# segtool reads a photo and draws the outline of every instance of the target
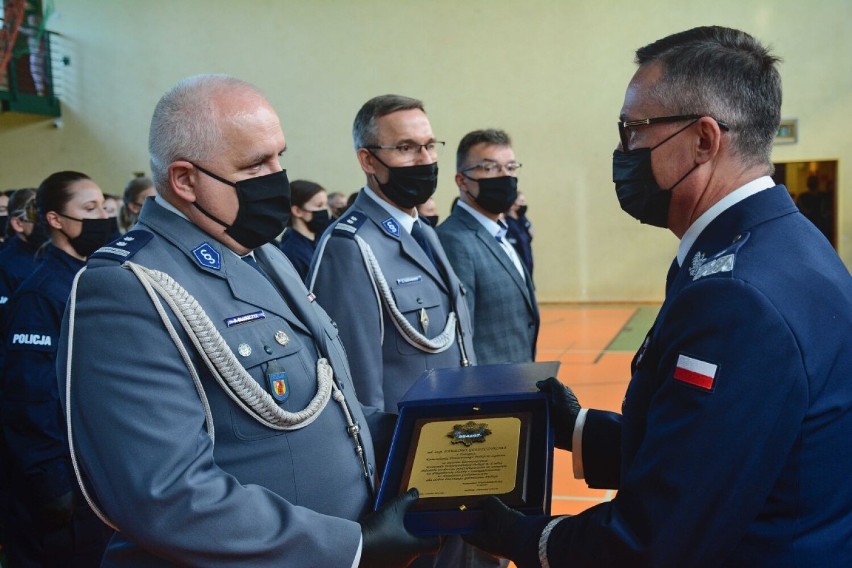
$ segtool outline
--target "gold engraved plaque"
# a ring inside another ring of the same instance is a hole
[[[463,505],[489,495],[508,496],[509,501],[524,500],[526,492],[527,432],[528,415],[469,416],[447,420],[417,420],[405,474],[403,478],[402,492],[416,486],[422,499],[414,507],[428,509]]]

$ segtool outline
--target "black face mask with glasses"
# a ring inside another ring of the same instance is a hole
[[[426,202],[435,193],[438,177],[438,166],[437,161],[427,164],[394,167],[387,164],[372,150],[386,150],[394,152],[410,161],[415,161],[425,149],[430,159],[436,160],[439,150],[444,146],[444,142],[434,141],[423,144],[411,144],[405,143],[394,146],[384,145],[368,145],[364,146],[388,171],[389,176],[387,183],[381,183],[375,175],[374,178],[383,194],[396,205],[405,209],[411,209]]]

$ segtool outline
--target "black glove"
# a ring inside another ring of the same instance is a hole
[[[418,556],[424,553],[437,551],[441,540],[437,537],[419,537],[412,534],[405,529],[403,522],[406,511],[419,497],[419,492],[414,488],[395,498],[381,509],[369,514],[360,522],[362,530],[362,551],[359,568],[387,568],[406,567]]]
[[[555,430],[555,446],[560,449],[572,451],[572,439],[576,420],[581,408],[576,396],[571,389],[560,382],[553,376],[543,381],[538,381],[536,385],[540,391],[546,394],[550,404],[551,422]]]
[[[507,507],[497,497],[489,496],[483,502],[484,528],[462,536],[464,541],[485,551],[492,555],[512,560],[520,568],[540,568],[538,549],[541,533],[550,521],[550,517],[538,516],[528,517]]]
[[[47,532],[51,532],[68,526],[71,522],[75,501],[73,491],[68,492],[53,498],[48,499],[39,504],[38,516],[41,527]]]

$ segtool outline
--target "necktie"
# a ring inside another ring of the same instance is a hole
[[[262,268],[252,254],[248,254],[242,257],[241,257],[243,261],[256,270],[277,290],[277,288],[272,280]]]
[[[411,235],[424,251],[427,256],[433,265],[437,266],[431,245],[428,241],[424,232],[419,222],[415,222],[412,228]]]

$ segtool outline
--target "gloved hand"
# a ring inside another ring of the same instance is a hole
[[[362,551],[359,568],[387,568],[406,567],[418,556],[424,553],[436,552],[440,545],[440,539],[436,537],[419,537],[412,534],[405,529],[403,522],[406,511],[419,497],[418,489],[411,489],[406,493],[397,497],[379,510],[369,514],[360,522],[362,530]]]
[[[38,518],[41,525],[46,532],[54,531],[65,527],[69,525],[71,521],[75,503],[73,490],[59,496],[46,500],[40,504],[38,512]]]
[[[576,421],[581,408],[577,398],[571,389],[560,382],[553,376],[543,381],[538,381],[536,385],[542,393],[547,394],[550,405],[551,417],[551,422],[555,430],[555,447],[570,451],[572,450],[572,438]]]
[[[492,555],[512,560],[520,568],[540,568],[538,549],[540,536],[551,518],[543,516],[528,517],[507,507],[497,497],[489,496],[483,502],[484,528],[462,536],[464,541],[485,551]]]

